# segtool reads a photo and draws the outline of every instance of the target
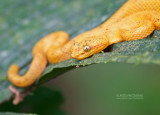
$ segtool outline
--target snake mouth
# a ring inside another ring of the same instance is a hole
[[[85,53],[84,52],[80,53],[78,55],[74,56],[71,57],[78,59],[79,60],[80,60],[84,59],[90,56],[91,55],[85,55]]]

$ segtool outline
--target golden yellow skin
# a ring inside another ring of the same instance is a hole
[[[71,58],[75,58],[79,60],[86,58],[105,49],[108,46],[112,44],[124,41],[135,40],[144,38],[149,35],[155,30],[159,30],[160,28],[160,0],[128,0],[113,16],[101,25],[94,29],[87,32],[81,34],[69,41],[69,35],[66,33],[61,31],[52,33],[43,38],[34,46],[33,51],[33,60],[30,67],[28,71],[25,75],[21,76],[18,74],[19,70],[20,69],[16,66],[18,65],[13,65],[9,68],[8,73],[8,77],[11,82],[15,85],[19,87],[26,87],[34,83],[40,76],[44,70],[46,66],[47,62],[47,60],[52,64],[60,62]]]

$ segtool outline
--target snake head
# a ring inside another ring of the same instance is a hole
[[[88,39],[80,41],[75,41],[74,44],[71,49],[72,54],[71,55],[72,57],[77,59],[80,60],[81,60],[90,56],[94,54],[98,53],[106,48],[109,44],[108,40],[103,38],[88,38]]]

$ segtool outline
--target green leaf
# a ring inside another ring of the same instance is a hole
[[[7,70],[12,63],[18,63],[20,67],[24,67],[23,68],[20,73],[24,73],[27,69],[30,61],[32,57],[31,52],[32,48],[37,41],[49,33],[60,30],[66,31],[70,34],[72,38],[77,35],[95,27],[101,24],[115,12],[126,0],[92,0],[92,2],[89,0],[83,0],[79,1],[71,0],[41,0],[35,1],[27,0],[29,1],[15,0],[11,1],[3,1],[0,5],[1,10],[0,13],[2,15],[0,18],[0,26],[1,24],[0,33],[1,36],[0,41],[0,92],[5,92],[4,94],[0,93],[0,103],[8,98],[11,94],[7,87],[10,84],[7,80],[6,76]],[[160,64],[160,31],[154,31],[156,32],[147,38],[147,39],[118,43],[108,48],[109,52],[102,53],[96,54],[90,58],[85,59],[81,61],[74,59],[67,60],[67,61],[48,66],[43,74],[37,83],[40,84],[46,81],[74,68],[79,64],[80,67],[96,63],[120,62],[131,63],[140,64],[138,63],[149,64]],[[4,82],[8,82],[7,83],[6,87],[3,86]]]
[[[12,95],[11,91],[10,91],[8,86],[9,86],[10,83],[7,81],[3,81],[5,82],[0,82],[0,104],[3,102],[8,100]]]
[[[0,112],[0,115],[37,115],[35,114],[29,114],[21,113],[17,113],[5,112],[4,113]]]
[[[120,5],[124,3],[125,0],[122,0],[114,2],[111,0],[93,0],[91,3],[90,0],[83,0],[79,1],[71,0],[42,0],[34,1],[30,0],[26,1],[18,0],[13,0],[11,1],[7,0],[1,2],[0,7],[0,26],[1,24],[0,33],[1,36],[0,41],[0,92],[6,92],[4,93],[0,93],[0,103],[1,103],[10,97],[11,92],[7,89],[10,84],[7,80],[7,71],[10,65],[14,63],[18,64],[22,68],[21,73],[24,73],[28,68],[29,63],[32,58],[31,52],[32,48],[36,42],[44,36],[52,32],[60,30],[66,31],[70,34],[72,38],[80,33],[84,32],[97,26],[107,19]],[[67,69],[62,66],[55,69],[54,77],[67,71],[71,69],[68,65],[66,65]],[[43,81],[49,79],[51,74],[47,73],[47,77],[43,77]],[[49,70],[47,68],[46,72]],[[2,84],[6,84],[5,86]]]

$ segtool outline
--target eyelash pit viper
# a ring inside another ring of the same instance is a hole
[[[15,64],[11,65],[8,71],[8,79],[15,85],[19,87],[26,87],[34,83],[40,76],[43,72],[46,67],[48,60],[52,64],[67,60],[67,59],[74,58],[81,60],[86,58],[105,49],[108,46],[112,44],[124,41],[135,40],[144,38],[151,34],[155,30],[160,30],[160,0],[128,0],[118,11],[105,22],[101,25],[87,32],[81,34],[77,36],[71,40],[69,40],[69,35],[62,31],[55,32],[50,34],[46,36],[36,43],[32,51],[33,57],[29,70],[22,76],[19,75],[19,67]]]

